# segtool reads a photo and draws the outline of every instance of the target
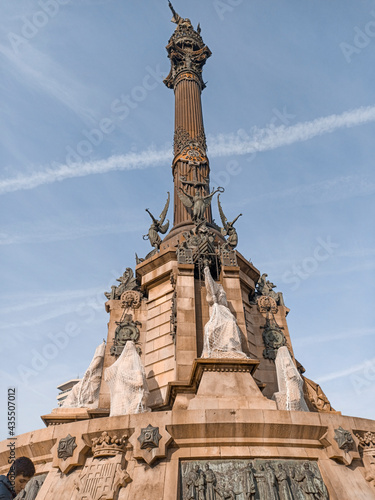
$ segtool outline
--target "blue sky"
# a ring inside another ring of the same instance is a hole
[[[141,236],[148,231],[149,217],[144,208],[159,213],[172,186],[171,173],[174,95],[160,82],[170,71],[165,46],[174,28],[166,1],[64,0],[14,2],[5,0],[0,5],[0,108],[0,156],[1,380],[1,413],[5,417],[7,386],[18,387],[18,433],[44,427],[39,415],[49,413],[56,405],[57,385],[84,372],[97,346],[108,333],[104,294],[127,267],[135,267],[134,252],[143,257],[151,249]],[[305,366],[307,376],[319,382],[334,406],[344,414],[373,418],[375,409],[374,286],[375,101],[373,88],[375,55],[375,2],[327,2],[219,0],[215,1],[175,0],[174,5],[179,14],[201,24],[203,38],[213,54],[204,68],[205,89],[202,98],[213,185],[226,187],[221,199],[227,218],[244,213],[237,223],[240,252],[277,285],[289,309],[288,323],[297,359]],[[0,437],[7,437],[4,422]],[[219,219],[215,202],[213,216]]]

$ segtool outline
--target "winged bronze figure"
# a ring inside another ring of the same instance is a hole
[[[223,236],[229,236],[226,242],[229,248],[233,250],[237,246],[238,242],[238,236],[235,228],[234,227],[235,223],[242,214],[239,214],[232,222],[228,222],[228,221],[224,213],[219,199],[220,195],[218,195],[218,208],[223,227],[221,230]]]
[[[153,221],[149,229],[148,234],[143,236],[143,240],[149,240],[152,247],[159,249],[162,241],[158,233],[164,234],[168,231],[169,227],[169,220],[164,224],[165,219],[168,211],[170,200],[170,194],[168,191],[168,196],[167,201],[162,212],[159,217],[159,220],[154,217],[148,208],[146,210],[150,216]]]
[[[217,192],[223,193],[225,188],[219,187],[210,194],[205,196],[201,195],[199,188],[195,190],[195,195],[193,196],[190,195],[185,191],[180,188],[177,193],[181,201],[186,208],[193,208],[193,214],[192,218],[194,222],[199,222],[204,220],[204,215],[206,208],[210,206],[212,198]]]

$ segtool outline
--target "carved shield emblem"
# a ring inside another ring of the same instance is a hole
[[[102,458],[92,458],[87,461],[78,481],[75,485],[79,492],[76,500],[112,500],[117,497],[118,490],[132,480],[124,468],[125,464],[125,458],[121,453],[114,457]]]

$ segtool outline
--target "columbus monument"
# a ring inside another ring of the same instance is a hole
[[[166,47],[172,68],[163,83],[175,94],[174,156],[172,162],[173,190],[166,194],[159,216],[146,207],[151,225],[142,232],[150,244],[149,254],[136,257],[136,268],[128,267],[106,294],[105,308],[109,315],[107,340],[98,346],[84,376],[71,390],[61,406],[42,416],[44,428],[17,437],[16,456],[29,456],[36,466],[36,475],[19,497],[29,500],[101,500],[354,500],[375,500],[375,421],[343,415],[333,408],[320,386],[305,376],[305,369],[295,357],[286,319],[289,312],[282,293],[274,290],[276,286],[237,250],[238,236],[235,224],[240,215],[226,208],[224,188],[210,186],[210,165],[207,153],[201,101],[201,94],[205,87],[202,71],[212,53],[202,39],[200,26],[194,28],[189,19],[181,17],[169,3],[175,29]],[[7,441],[0,443],[0,474],[8,473]],[[215,224],[212,215],[213,206],[220,216],[220,225]]]

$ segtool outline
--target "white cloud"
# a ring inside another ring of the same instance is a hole
[[[345,112],[340,115],[332,115],[316,119],[309,122],[302,122],[289,127],[283,126],[252,130],[252,137],[243,139],[243,135],[227,134],[211,138],[209,142],[209,151],[211,157],[231,155],[241,155],[275,149],[279,147],[308,140],[314,137],[335,131],[342,128],[347,128],[375,121],[375,106],[368,106]],[[161,150],[148,150],[138,153],[130,153],[125,155],[113,156],[104,160],[84,162],[68,165],[62,165],[56,168],[48,168],[37,171],[30,175],[19,175],[14,178],[6,178],[0,181],[0,194],[33,188],[71,178],[80,177],[93,174],[101,174],[117,170],[127,170],[148,168],[171,161],[172,153],[168,148]],[[363,180],[362,189],[366,191],[375,189],[372,183],[370,187]],[[341,178],[341,182],[351,188],[351,178]]]
[[[41,229],[33,228],[32,231],[27,232],[27,229],[18,233],[8,233],[4,231],[0,233],[0,246],[5,245],[32,243],[44,243],[49,242],[64,241],[95,236],[110,234],[127,233],[138,231],[140,226],[135,224],[129,227],[123,223],[121,224],[106,224],[94,226],[85,226],[61,228]]]
[[[341,378],[346,377],[353,374],[363,370],[367,367],[375,365],[375,358],[367,360],[360,364],[352,366],[344,370],[332,372],[316,379],[315,381],[320,384],[324,382]]]
[[[159,151],[148,150],[140,153],[130,153],[125,155],[113,156],[107,159],[98,161],[93,161],[68,165],[62,165],[56,168],[49,168],[34,173],[30,175],[19,175],[15,178],[11,178],[0,181],[0,194],[22,190],[32,189],[39,186],[61,181],[70,178],[82,177],[93,174],[101,174],[118,170],[129,170],[149,168],[170,161],[171,157],[171,152],[167,150]]]
[[[262,129],[252,128],[252,136],[244,140],[243,135],[227,134],[220,135],[216,137],[210,149],[210,153],[216,156],[224,156],[236,154],[240,155],[258,152],[275,149],[279,147],[305,141],[317,136],[333,132],[342,128],[348,128],[370,122],[375,121],[375,106],[367,106],[344,112],[339,115],[335,114],[319,118],[309,122],[301,122],[288,127],[284,125],[277,127],[274,126]]]

